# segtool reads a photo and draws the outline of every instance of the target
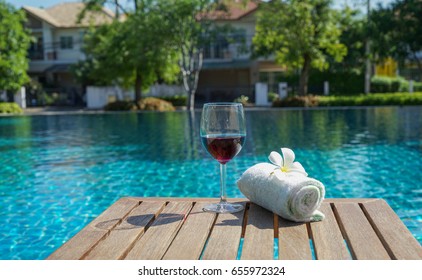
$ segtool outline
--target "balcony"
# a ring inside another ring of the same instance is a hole
[[[243,42],[239,40],[231,43],[229,43],[226,41],[221,41],[217,43],[212,43],[204,47],[204,60],[213,61],[227,60],[242,59],[248,59],[251,53],[250,50],[252,44],[252,40],[247,40]]]
[[[28,51],[27,55],[28,59],[33,60],[44,60],[44,50],[42,49],[40,50],[28,50]]]

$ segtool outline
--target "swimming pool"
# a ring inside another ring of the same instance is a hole
[[[167,113],[81,114],[63,115],[6,117],[0,119],[0,236],[0,255],[2,259],[43,259],[121,196],[158,196],[217,197],[219,193],[219,166],[202,148],[199,137],[199,111],[193,122],[185,112]],[[247,110],[247,139],[243,151],[228,166],[228,197],[242,197],[235,184],[237,178],[251,165],[266,161],[269,153],[282,147],[291,147],[310,176],[318,179],[326,185],[327,197],[380,197],[386,200],[421,243],[422,241],[422,107],[381,107],[377,108],[313,110]]]

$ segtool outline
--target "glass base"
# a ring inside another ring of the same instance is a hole
[[[234,204],[226,202],[219,202],[221,203],[211,204],[205,205],[203,209],[204,212],[227,213],[235,213],[243,210],[245,208],[240,204]]]

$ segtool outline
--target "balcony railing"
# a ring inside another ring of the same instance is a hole
[[[213,59],[233,59],[249,57],[250,55],[250,51],[252,43],[251,39],[244,42],[236,42],[228,43],[224,41],[213,43],[204,47],[204,59],[212,60]]]
[[[44,51],[42,50],[29,50],[27,55],[30,60],[44,60]]]

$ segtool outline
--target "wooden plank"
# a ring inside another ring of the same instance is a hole
[[[120,223],[125,216],[134,208],[139,205],[138,201],[137,201],[124,198],[120,199],[107,209],[72,238],[49,256],[47,259],[54,260],[52,259],[69,260],[74,260],[83,258],[90,250],[94,246],[103,238],[108,234],[110,230]]]
[[[325,198],[322,204],[327,203],[329,204],[334,203],[363,203],[377,200],[377,198]]]
[[[311,232],[311,236],[313,240],[313,244],[315,249],[315,253],[316,259],[325,260],[342,260],[351,259],[351,255],[348,251],[342,235],[340,229],[330,205],[331,204],[326,203],[322,203],[320,207],[320,211],[325,214],[325,218],[323,221],[310,223]]]
[[[142,201],[163,201],[161,200],[168,201],[179,201],[200,202],[206,202],[215,203],[220,201],[220,199],[218,198],[211,198],[195,197],[197,198],[191,197],[128,197],[128,199],[132,199]],[[230,198],[226,200],[231,203],[238,202],[248,202],[250,201],[246,198]]]
[[[312,253],[310,248],[309,237],[307,229],[307,225],[304,223],[299,223],[288,221],[280,217],[278,221],[279,227],[279,259],[284,260],[312,260]]]
[[[169,260],[198,260],[208,237],[216,216],[216,213],[205,212],[201,209],[208,203],[200,202],[201,203],[196,203],[179,232],[166,253],[163,258]]]
[[[245,234],[242,251],[241,259],[246,260],[266,260],[274,258],[274,214],[263,208],[255,204],[251,203],[248,212],[247,224]]]
[[[142,237],[135,244],[133,248],[129,252],[125,258],[134,260],[139,259],[154,260],[158,260],[162,258],[178,231],[186,216],[192,208],[192,202],[176,202],[170,201],[166,207]]]
[[[378,259],[385,260],[390,258],[386,250],[374,231],[371,225],[357,203],[340,203],[338,204],[334,204],[336,214],[339,221],[339,224],[347,241],[353,257],[354,259],[363,260],[371,260]]]
[[[144,234],[146,226],[159,214],[165,206],[165,201],[158,202],[156,201],[147,201],[142,203],[132,211],[130,213],[124,221],[111,231],[107,238],[99,242],[93,249],[84,259],[115,260],[123,258],[136,240]]]
[[[389,205],[383,200],[377,200],[377,201],[362,203],[363,210],[388,252],[394,259],[409,260],[418,259],[418,260],[422,259],[422,248],[418,241],[414,237]]]
[[[230,214],[219,214],[210,236],[202,257],[203,260],[232,260],[236,259],[240,240],[242,231],[243,221],[245,210],[236,213]],[[245,208],[246,204],[241,203]]]

